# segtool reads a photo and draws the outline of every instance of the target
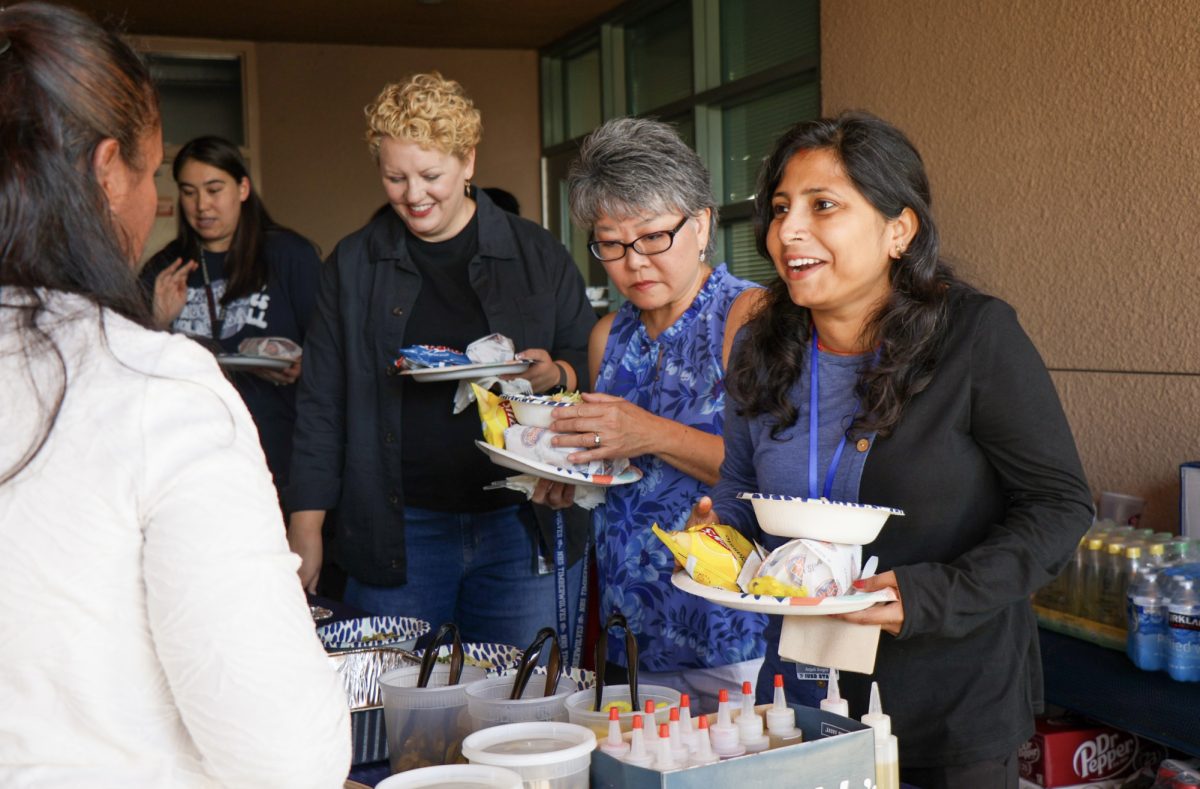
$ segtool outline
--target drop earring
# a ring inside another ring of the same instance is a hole
[[[466,180],[464,188],[465,196],[469,198],[471,197],[471,184],[469,180]]]

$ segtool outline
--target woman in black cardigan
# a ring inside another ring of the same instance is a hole
[[[1018,748],[1033,732],[1033,717],[1043,707],[1040,654],[1029,596],[1057,575],[1090,523],[1093,507],[1071,433],[1046,368],[1008,305],[965,286],[940,259],[926,175],[919,154],[900,130],[864,112],[799,124],[780,139],[761,170],[754,217],[759,252],[773,260],[779,274],[760,313],[740,334],[726,383],[734,405],[728,410],[721,483],[693,509],[692,522],[728,522],[772,549],[786,541],[761,532],[748,502],[735,499],[743,491],[856,501],[903,509],[863,551],[880,559],[880,574],[860,584],[866,591],[895,586],[901,600],[842,617],[848,621],[883,625],[874,676],[842,674],[841,686],[855,716],[865,713],[870,682],[877,680],[901,748],[902,781],[924,788],[1016,789]],[[815,689],[777,655],[782,617],[771,617],[759,702],[769,701],[774,673],[784,675],[790,697],[815,703]],[[818,359],[817,480],[829,480],[809,487],[810,399],[813,351]],[[834,449],[847,438],[837,462]]]

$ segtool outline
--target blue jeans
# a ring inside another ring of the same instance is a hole
[[[445,513],[405,507],[405,541],[407,560],[407,583],[397,586],[372,586],[349,577],[344,598],[346,603],[376,615],[402,615],[427,621],[435,631],[444,622],[455,622],[464,642],[500,643],[526,649],[542,627],[557,627],[557,602],[555,574],[539,574],[536,530],[522,522],[516,506],[483,513]],[[577,562],[567,572],[568,632],[573,639],[583,563]],[[553,546],[549,546],[547,561],[553,566]]]

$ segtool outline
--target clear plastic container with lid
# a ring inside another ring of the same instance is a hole
[[[550,721],[567,722],[566,699],[576,692],[574,684],[561,680],[555,693],[548,697],[543,696],[547,679],[546,675],[536,675],[531,677],[520,699],[509,699],[516,680],[515,676],[486,679],[472,684],[466,688],[468,707],[474,731],[501,724],[531,721]]]
[[[388,739],[389,759],[393,773],[443,764],[464,763],[460,750],[462,740],[472,731],[467,706],[466,686],[485,678],[485,670],[472,666],[464,666],[458,684],[447,685],[451,667],[445,663],[433,667],[427,687],[417,688],[420,666],[403,667],[380,675],[378,682],[383,698],[385,723]]]
[[[418,769],[392,776],[377,784],[376,789],[523,789],[522,780],[518,774],[510,770],[495,767],[474,765],[447,765]]]
[[[631,731],[634,714],[645,715],[641,710],[633,711],[629,685],[612,685],[604,688],[601,710],[595,710],[595,690],[580,691],[567,697],[566,706],[569,722],[588,727],[599,736],[607,736],[609,720],[609,707],[615,704],[620,711],[619,720],[622,731]],[[671,708],[678,707],[681,697],[679,692],[666,686],[638,685],[638,702],[644,705],[646,701],[653,701],[655,711],[653,722],[646,720],[646,725],[668,723]]]
[[[485,765],[505,768],[519,774],[526,789],[588,789],[591,758],[597,744],[594,732],[585,727],[568,723],[548,722],[528,722],[502,725],[488,728],[470,735],[463,741],[463,753],[472,765]]]

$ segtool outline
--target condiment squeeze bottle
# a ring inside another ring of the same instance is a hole
[[[672,753],[673,759],[681,764],[686,764],[690,752],[687,746],[683,743],[680,730],[680,712],[678,707],[670,708],[670,721],[668,725],[669,741]]]
[[[707,716],[700,716],[698,720],[697,735],[697,751],[690,758],[690,766],[697,766],[715,763],[720,760],[718,755],[714,753],[711,747],[708,722]]]
[[[899,789],[898,739],[891,732],[890,716],[883,714],[878,683],[873,681],[868,713],[861,718],[862,722],[872,727],[875,737],[876,770],[878,789]]]
[[[658,737],[657,726],[655,720],[655,703],[651,700],[645,701],[645,718],[644,722],[646,727],[644,733],[647,748],[650,753],[654,754]]]
[[[770,739],[763,734],[763,719],[756,712],[754,708],[754,697],[751,682],[743,682],[741,715],[735,720],[739,730],[739,740],[749,754],[767,750],[770,746]]]
[[[630,751],[621,758],[628,764],[640,767],[649,767],[655,759],[647,753],[644,736],[642,715],[634,715]]]
[[[717,753],[721,758],[728,758],[745,754],[745,748],[739,743],[739,731],[737,726],[731,722],[727,689],[720,689],[718,699],[718,722],[710,727],[710,737],[713,751]]]
[[[777,673],[774,678],[774,692],[773,707],[766,711],[766,719],[769,732],[770,745],[772,749],[802,742],[802,731],[795,726],[795,711],[787,706],[782,675]]]
[[[872,727],[875,732],[875,744],[879,744],[891,735],[890,716],[883,714],[882,710],[879,687],[877,681],[872,683],[868,714],[862,715],[861,722]]]
[[[609,730],[607,740],[601,743],[600,749],[604,752],[618,758],[629,752],[631,746],[624,741],[619,722],[619,710],[613,706],[610,710],[609,723]]]
[[[661,724],[658,735],[658,757],[654,763],[653,768],[661,772],[666,772],[679,769],[683,766],[676,762],[675,758],[672,752],[670,741],[669,724]]]
[[[690,699],[688,694],[682,694],[679,706],[680,714],[679,727],[681,739],[691,753],[695,753],[697,748],[698,740],[698,735],[695,727],[692,722],[690,710]]]
[[[827,698],[820,701],[820,709],[824,711],[836,714],[845,717],[849,717],[849,713],[848,702],[840,696],[838,681],[838,675],[836,669],[830,669],[828,685]]]
[[[894,735],[889,735],[884,743],[876,746],[876,771],[877,789],[900,789],[898,738]]]

